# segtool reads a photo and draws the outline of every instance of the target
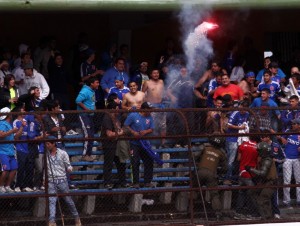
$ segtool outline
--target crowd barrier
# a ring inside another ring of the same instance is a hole
[[[39,142],[53,141],[64,143],[64,149],[68,153],[73,170],[70,174],[70,193],[48,194],[48,178],[45,174],[45,190],[39,190],[27,192],[0,193],[1,205],[0,209],[1,225],[40,225],[48,222],[49,210],[49,197],[57,196],[60,201],[65,196],[71,196],[75,202],[83,224],[110,222],[129,222],[133,221],[140,222],[146,220],[156,222],[179,222],[188,225],[200,224],[209,225],[244,223],[249,221],[245,219],[233,220],[238,191],[242,189],[258,189],[262,187],[239,186],[237,182],[230,185],[223,185],[223,175],[219,174],[219,186],[211,188],[197,184],[196,173],[198,158],[201,153],[208,143],[208,139],[214,136],[212,129],[206,122],[208,113],[216,109],[152,109],[143,111],[138,109],[137,112],[155,112],[159,114],[166,114],[166,132],[163,136],[156,131],[146,138],[151,141],[153,150],[158,153],[163,163],[162,165],[154,163],[152,184],[156,187],[141,187],[137,189],[132,187],[115,187],[108,189],[104,187],[103,170],[105,150],[101,144],[106,138],[101,137],[101,121],[104,114],[121,113],[126,117],[131,111],[102,110],[87,112],[94,115],[95,134],[93,138],[84,137],[78,118],[79,111],[63,111],[56,114],[64,114],[64,125],[69,133],[59,139],[53,136],[44,136]],[[282,180],[276,187],[279,192],[279,204],[282,214],[282,219],[254,220],[250,222],[286,222],[299,220],[296,215],[300,210],[297,205],[295,189],[299,184],[282,185]],[[219,190],[224,214],[221,222],[215,218],[215,214],[211,207],[210,194],[211,190]],[[57,222],[59,226],[63,223],[71,224],[72,218],[62,200],[61,203],[62,207],[57,210]],[[282,208],[282,187],[290,187],[294,209],[289,209]],[[85,141],[92,141],[92,155],[96,161],[82,161],[82,152]],[[129,185],[132,181],[132,171],[130,158],[126,162],[126,181]],[[234,134],[222,133],[217,135],[221,137],[237,136],[262,135],[259,130],[254,133]],[[16,140],[9,142],[0,139],[0,143],[34,143],[37,140]],[[257,113],[262,109],[250,109],[245,109],[257,121]],[[118,140],[135,140],[136,138],[128,135],[118,136]],[[140,184],[144,183],[143,176],[144,172],[143,163],[141,160],[140,173]],[[112,173],[112,183],[117,182],[117,170],[114,166]],[[31,115],[46,115],[50,112],[35,112]],[[271,136],[290,134],[279,131]],[[22,113],[9,113],[15,118]],[[221,112],[227,112],[234,109],[220,109]],[[164,146],[160,145],[163,139],[166,140]],[[46,158],[43,163],[47,165]]]

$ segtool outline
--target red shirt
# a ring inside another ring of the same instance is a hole
[[[257,143],[252,141],[245,141],[240,145],[238,149],[238,153],[241,155],[240,158],[240,165],[239,170],[240,172],[240,176],[244,178],[250,178],[252,177],[250,173],[245,170],[245,166],[249,166],[253,168],[256,168],[258,155],[257,148]]]
[[[215,99],[219,96],[223,96],[222,97],[226,94],[229,94],[232,98],[233,100],[238,101],[242,99],[244,95],[244,94],[241,88],[238,86],[234,84],[229,84],[229,85],[225,87],[223,86],[219,86],[215,91],[213,97],[213,99]]]

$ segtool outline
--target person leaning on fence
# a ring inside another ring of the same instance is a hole
[[[72,166],[71,166],[68,154],[62,149],[56,147],[56,143],[54,141],[50,142],[48,140],[45,144],[47,151],[47,163],[48,185],[48,193],[57,195],[49,197],[49,226],[56,226],[55,220],[56,218],[56,202],[59,202],[57,193],[69,193],[69,187],[67,179],[67,172],[72,172]],[[70,196],[62,196],[68,206],[71,213],[75,219],[75,226],[82,226],[78,212],[74,203]],[[61,212],[60,202],[59,205],[60,210]],[[60,214],[63,215],[63,213]]]
[[[125,176],[126,165],[125,161],[122,161],[116,153],[117,151],[117,144],[122,140],[117,140],[118,136],[123,135],[123,131],[121,127],[120,123],[118,119],[118,113],[109,113],[109,115],[105,113],[103,120],[101,133],[102,137],[107,138],[115,138],[113,139],[104,139],[102,144],[104,151],[104,162],[103,171],[104,183],[104,187],[108,189],[112,189],[114,185],[112,182],[112,173],[113,163],[114,161],[118,170],[118,185],[121,187],[129,187],[126,183],[126,174]],[[118,109],[118,103],[112,101],[107,104],[107,109]],[[127,141],[121,141],[124,142],[129,142]],[[130,150],[127,150],[127,154],[128,152]],[[129,160],[129,155],[128,158]]]
[[[250,166],[245,166],[245,168],[248,172],[256,175],[257,185],[262,185],[266,186],[258,190],[258,198],[257,196],[258,209],[262,219],[269,219],[273,218],[272,209],[271,198],[275,191],[275,188],[269,187],[275,185],[277,182],[277,173],[275,163],[272,158],[270,146],[264,142],[260,142],[257,146],[258,152],[261,159],[258,167],[254,168]]]
[[[220,172],[225,173],[227,170],[227,159],[224,148],[225,144],[225,138],[221,137],[214,136],[214,137],[209,138],[209,145],[205,147],[200,156],[200,160],[198,164],[198,176],[200,183],[198,186],[206,185],[208,187],[217,187],[218,185],[217,169],[220,165],[221,169]],[[216,216],[217,220],[220,220],[222,216],[222,207],[218,190],[211,190],[210,193],[211,202],[213,210],[216,211]]]
[[[0,193],[10,193],[15,191],[13,190],[12,190],[10,186],[14,179],[18,168],[18,165],[15,154],[16,155],[13,143],[1,143],[0,146],[0,156],[1,170],[2,172],[0,178]],[[17,133],[22,133],[23,127],[22,125],[20,128],[12,128],[11,123],[12,119],[11,115],[5,114],[7,115],[1,115],[0,118],[0,140],[3,141],[13,141],[14,139],[14,134]],[[9,113],[10,109],[7,107],[0,109],[0,113]]]
[[[140,159],[144,160],[143,161],[144,167],[144,179],[145,187],[155,187],[151,182],[153,178],[153,160],[151,156],[146,152],[141,143],[140,139],[144,139],[147,135],[152,133],[154,128],[154,124],[153,119],[150,112],[134,112],[130,113],[124,123],[124,125],[129,131],[137,140],[130,140],[130,146],[132,154],[131,165],[132,163],[133,183],[133,188],[140,188],[139,179],[139,173]],[[152,109],[151,105],[147,102],[145,102],[141,105],[141,109]]]

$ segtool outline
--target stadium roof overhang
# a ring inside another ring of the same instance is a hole
[[[208,6],[218,9],[235,8],[291,8],[300,6],[300,0],[0,0],[0,10],[3,11],[53,11],[97,11],[101,10],[114,11],[163,11],[167,11],[179,9],[182,2],[198,5],[199,7]]]

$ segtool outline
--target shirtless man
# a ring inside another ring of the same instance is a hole
[[[244,79],[237,85],[243,90],[244,94],[244,98],[248,98],[248,100],[252,101],[252,99],[258,96],[257,89],[257,87],[255,87],[255,76],[254,72],[250,71],[246,73]]]
[[[125,94],[123,98],[122,107],[122,109],[126,109],[128,110],[135,109],[139,109],[141,108],[141,104],[145,101],[145,93],[141,91],[138,91],[138,87],[136,83],[137,82],[130,82],[129,85],[130,92]]]
[[[142,90],[146,95],[146,101],[151,103],[151,105],[155,108],[163,109],[165,107],[162,103],[163,98],[164,94],[164,84],[163,80],[159,79],[159,70],[154,68],[151,72],[150,76],[150,80],[146,81],[145,82],[142,88]],[[152,116],[154,120],[154,131],[155,135],[167,136],[166,135],[166,113],[164,112],[154,112],[153,111]],[[161,139],[161,147],[164,148],[166,147],[165,143],[165,139]]]

